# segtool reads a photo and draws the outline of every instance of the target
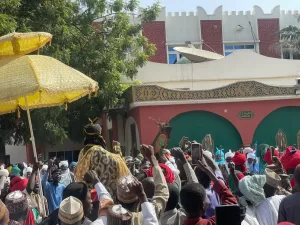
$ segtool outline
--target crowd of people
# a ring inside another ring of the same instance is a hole
[[[92,123],[85,126],[85,147],[80,153],[78,162],[70,162],[59,159],[50,159],[45,162],[36,162],[32,165],[23,163],[9,166],[2,165],[0,169],[0,188],[1,192],[0,211],[0,225],[54,225],[58,224],[65,225],[115,225],[119,224],[146,225],[220,225],[225,224],[228,217],[233,225],[264,225],[291,224],[300,225],[300,192],[300,151],[293,146],[287,147],[285,152],[281,153],[272,146],[260,145],[257,150],[248,147],[240,149],[234,152],[225,150],[221,147],[213,154],[199,144],[201,153],[196,163],[192,163],[190,148],[184,148],[178,147],[155,152],[153,147],[148,145],[141,145],[140,152],[137,156],[123,156],[118,142],[114,142],[112,150],[107,152],[105,142],[101,135],[101,126]],[[238,214],[233,210],[238,208]]]

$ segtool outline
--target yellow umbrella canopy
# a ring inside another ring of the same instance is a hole
[[[14,32],[1,37],[0,38],[0,57],[6,56],[23,55],[28,54],[41,48],[47,43],[51,41],[52,37],[53,36],[49,33],[43,32],[38,32],[18,33]]]
[[[5,58],[0,61],[0,114],[10,113],[17,110],[19,107],[25,110],[35,108],[47,107],[61,105],[65,103],[69,103],[98,90],[98,83],[87,76],[76,70],[51,57],[39,55],[25,55]],[[27,98],[28,107],[27,107],[24,96]]]

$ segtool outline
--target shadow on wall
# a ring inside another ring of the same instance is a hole
[[[284,132],[287,138],[287,145],[292,145],[297,144],[297,134],[300,129],[300,107],[294,106],[290,106],[286,107],[279,108],[275,110],[266,116],[257,127],[254,134],[252,142],[255,143],[256,141],[260,144],[264,143],[275,146],[276,144],[275,137],[280,128]]]
[[[190,111],[177,115],[169,122],[172,127],[171,137],[168,144],[168,148],[175,147],[179,146],[179,142],[183,136],[188,136],[190,141],[196,140],[196,141],[201,143],[206,134],[210,134],[214,142],[215,147],[223,146],[226,153],[230,149],[234,151],[240,148],[242,144],[242,140],[240,134],[234,125],[226,119],[218,115],[211,112],[205,111]]]

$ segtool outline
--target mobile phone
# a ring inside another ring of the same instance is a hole
[[[196,165],[198,162],[198,160],[200,160],[202,156],[202,149],[200,148],[200,144],[198,143],[192,143],[191,146],[191,150],[192,164]]]
[[[216,221],[216,225],[241,225],[241,210],[239,205],[220,205],[215,208]]]

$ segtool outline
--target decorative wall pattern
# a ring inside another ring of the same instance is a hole
[[[279,58],[280,56],[279,54],[272,49],[272,44],[273,45],[279,42],[279,33],[278,33],[280,29],[279,26],[279,19],[258,19],[258,31],[260,43],[260,54],[271,57]]]
[[[281,96],[294,95],[296,87],[280,87],[270,86],[254,81],[248,81],[246,82],[239,82],[223,87],[215,89],[210,90],[190,91],[186,91],[174,90],[166,89],[162,87],[154,85],[147,85],[133,86],[130,92],[132,92],[132,101],[135,102],[160,101],[190,100],[211,99],[238,98],[254,97],[273,96]]]
[[[143,30],[142,34],[147,38],[148,38],[149,42],[156,45],[157,50],[155,55],[148,60],[152,62],[163,63],[167,63],[166,37],[165,22],[163,21],[157,21],[153,22],[147,23],[143,25]]]
[[[200,22],[202,39],[205,44],[203,45],[203,49],[206,50],[212,51],[212,49],[218,53],[223,55],[222,26],[222,21],[220,20],[201,20]]]

